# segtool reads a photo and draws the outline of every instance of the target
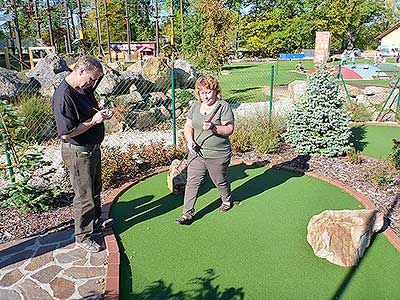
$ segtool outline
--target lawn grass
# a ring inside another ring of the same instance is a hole
[[[217,300],[226,299],[275,299],[295,300],[348,299],[356,300],[375,299],[396,300],[400,292],[400,255],[383,235],[378,235],[357,267],[345,268],[337,266],[315,256],[306,239],[308,222],[312,216],[328,209],[360,209],[360,203],[343,191],[318,179],[281,170],[240,166],[229,167],[232,182],[233,198],[241,203],[225,214],[218,211],[219,202],[217,190],[207,181],[201,190],[197,205],[197,219],[191,226],[176,225],[174,221],[181,213],[183,197],[170,194],[166,186],[166,173],[159,174],[137,184],[124,193],[112,207],[112,215],[115,221],[114,228],[120,247],[121,258],[120,285],[120,300],[149,299],[154,300],[177,299]]]
[[[274,88],[286,87],[292,82],[296,80],[307,80],[307,74],[296,72],[295,67],[298,61],[278,61],[276,62],[268,62],[234,63],[224,66],[223,71],[219,78],[221,85],[222,93],[225,100],[231,103],[261,102],[269,100],[270,95],[269,88],[271,84],[272,65],[274,68],[274,73],[273,84]],[[355,83],[365,85],[376,85],[389,87],[390,80],[345,80],[349,83]],[[303,64],[306,70],[310,70],[315,69],[315,64],[311,61],[304,61]],[[359,59],[357,63],[367,63],[372,61],[365,59]],[[328,65],[337,65],[341,62],[333,62]]]
[[[400,140],[400,127],[388,126],[356,126],[351,128],[353,133],[351,142],[354,144],[355,148],[362,152],[363,155],[369,156],[377,159],[384,160],[389,154],[392,150],[393,144],[392,140],[396,139]]]

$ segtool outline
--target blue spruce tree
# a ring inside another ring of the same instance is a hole
[[[287,130],[284,135],[285,140],[294,147],[297,153],[302,154],[308,154],[314,156],[334,156],[343,155],[349,147],[351,133],[349,125],[350,117],[343,112],[343,100],[339,93],[338,86],[338,82],[334,77],[332,73],[327,70],[326,66],[321,66],[315,75],[310,76],[306,87],[306,91],[301,101],[295,103],[294,109],[289,115],[287,125]]]

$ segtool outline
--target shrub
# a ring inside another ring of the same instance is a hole
[[[170,165],[173,159],[177,158],[180,159],[184,157],[186,152],[185,143],[180,143],[178,147],[170,146],[166,146],[162,142],[158,143],[152,143],[149,145],[139,145],[141,146],[130,145],[127,150],[122,149],[119,147],[107,147],[103,149],[102,158],[102,180],[104,189],[114,188],[119,186],[123,183],[133,179],[143,173],[147,171],[158,167]]]
[[[49,166],[50,162],[44,160],[42,152],[34,148],[29,148],[22,157],[17,167],[19,178],[19,180],[8,185],[0,193],[0,199],[3,199],[2,204],[7,207],[17,207],[21,212],[38,211],[45,211],[50,208],[54,200],[59,194],[60,190],[59,186],[46,187],[33,185],[29,182],[35,171],[45,166]],[[48,182],[50,177],[53,173],[55,169],[51,169],[41,178]]]
[[[395,139],[393,139],[393,144],[392,151],[389,156],[389,158],[388,158],[391,163],[391,164],[396,170],[400,170],[400,141]]]
[[[395,173],[389,161],[385,161],[384,163],[374,168],[366,170],[368,171],[367,176],[371,181],[372,182],[380,188],[382,189],[387,187],[394,182],[394,177]]]
[[[344,107],[344,111],[347,112],[350,116],[351,121],[356,122],[363,122],[370,121],[372,118],[373,113],[371,112],[365,104],[356,102],[356,101],[350,102],[352,101],[346,101]]]
[[[311,76],[308,81],[305,94],[301,101],[295,103],[294,110],[288,115],[287,131],[284,135],[285,140],[294,147],[299,154],[307,154],[317,156],[335,156],[344,154],[349,147],[349,141],[351,134],[349,123],[349,116],[343,113],[343,109],[342,105],[343,101],[338,91],[338,82],[331,73],[327,71],[326,66],[322,66],[315,75]]]
[[[23,133],[22,139],[38,142],[42,142],[42,141],[53,137],[56,135],[55,126],[55,122],[53,114],[51,105],[51,101],[42,97],[34,96],[29,96],[20,99],[19,104],[18,115],[25,118],[24,124],[27,130]]]
[[[346,154],[347,154],[347,158],[350,163],[355,164],[360,164],[361,162],[361,158],[360,151],[358,150],[354,147],[353,147],[349,149]]]
[[[194,93],[190,91],[185,89],[178,89],[180,90],[176,90],[175,97],[176,95],[176,101],[181,104],[181,108],[185,108],[188,107],[190,102],[196,100],[193,94]]]
[[[254,149],[263,154],[270,153],[276,151],[279,145],[280,140],[280,136],[284,129],[282,121],[276,116],[272,116],[270,120],[266,111],[259,111],[250,116],[243,117],[237,120],[234,131],[231,137],[232,150],[234,154],[242,153],[250,151]]]

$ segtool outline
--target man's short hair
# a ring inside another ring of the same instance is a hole
[[[74,66],[73,70],[75,71],[79,69],[82,69],[86,71],[93,72],[100,74],[104,73],[103,72],[103,68],[100,60],[95,57],[89,55],[85,55],[80,57]]]

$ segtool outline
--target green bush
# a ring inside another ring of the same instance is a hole
[[[260,111],[250,116],[240,118],[235,125],[235,129],[231,137],[232,150],[234,154],[242,153],[254,150],[264,154],[273,152],[277,150],[281,139],[280,137],[284,129],[283,121],[276,116],[269,117],[267,112]]]
[[[38,211],[46,211],[50,208],[55,198],[58,197],[60,190],[59,186],[46,187],[33,185],[29,182],[35,172],[39,169],[45,166],[49,166],[50,162],[44,160],[42,152],[34,148],[29,148],[22,157],[19,162],[16,169],[19,176],[17,181],[10,184],[0,191],[0,199],[2,199],[2,205],[6,207],[17,207],[21,212]],[[54,168],[41,177],[48,182],[50,177],[53,174]]]
[[[178,102],[179,104],[180,102],[181,108],[185,108],[189,106],[190,101],[194,101],[196,100],[193,94],[194,93],[189,90],[183,89],[178,89],[175,94],[177,103]]]
[[[390,159],[391,164],[396,170],[400,170],[400,141],[395,139],[393,139],[393,144],[392,151],[389,156],[389,161]]]
[[[19,99],[18,115],[25,118],[24,124],[26,128],[24,132],[22,137],[23,139],[35,142],[41,142],[47,139],[55,137],[56,133],[55,128],[55,122],[52,110],[51,103],[50,99],[45,98],[37,96],[30,96]]]
[[[370,111],[366,105],[362,103],[358,103],[355,101],[346,101],[344,107],[344,111],[350,115],[351,121],[356,122],[362,122],[371,121],[373,113]]]
[[[287,142],[293,146],[299,154],[305,154],[317,156],[332,156],[343,155],[350,146],[350,139],[351,133],[349,125],[349,116],[343,112],[343,100],[338,91],[338,83],[333,74],[327,71],[326,66],[321,66],[317,73],[309,78],[306,88],[306,92],[301,101],[295,103],[294,110],[288,115],[287,130],[284,136]]]
[[[385,161],[385,162],[377,167],[370,169],[367,170],[367,176],[371,181],[373,183],[382,189],[386,188],[391,184],[394,182],[394,177],[395,173],[389,161]]]
[[[347,154],[347,159],[350,163],[355,164],[360,164],[361,162],[361,154],[359,150],[358,150],[354,147],[353,147],[349,149],[346,154]]]

